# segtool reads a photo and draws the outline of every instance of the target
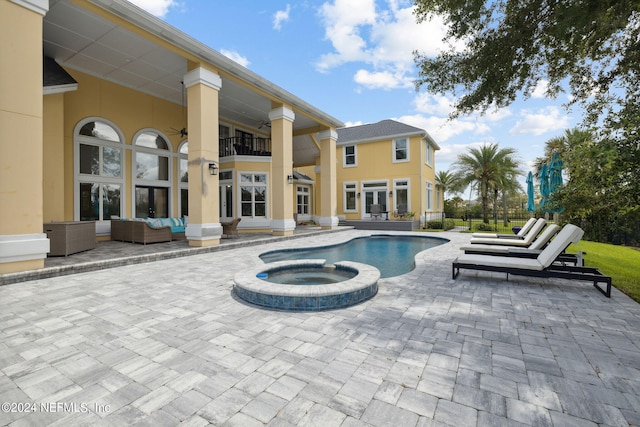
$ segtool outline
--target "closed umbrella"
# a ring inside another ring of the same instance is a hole
[[[527,187],[527,205],[526,209],[530,212],[534,212],[536,210],[534,198],[534,189],[533,176],[531,171],[529,171],[529,172],[526,179]]]
[[[559,190],[563,185],[562,174],[563,161],[560,158],[559,153],[554,153],[551,162],[549,166],[549,191],[550,195]],[[556,205],[552,206],[549,206],[549,211],[552,212],[560,213],[564,211],[564,208]]]
[[[541,192],[540,210],[547,211],[546,207],[547,201],[550,195],[549,176],[549,170],[546,163],[541,165],[541,167],[538,176],[540,183],[540,194]]]

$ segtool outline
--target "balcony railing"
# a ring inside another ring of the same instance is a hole
[[[258,138],[236,137],[232,137],[228,138],[221,138],[219,142],[219,156],[224,157],[238,155],[261,156],[271,156],[271,142],[270,138]]]

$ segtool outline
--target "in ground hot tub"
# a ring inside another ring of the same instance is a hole
[[[338,262],[333,265],[327,265],[325,260],[315,259],[311,260],[296,260],[275,262],[249,271],[237,273],[234,278],[234,291],[238,297],[250,303],[267,308],[294,311],[317,311],[348,307],[373,297],[377,292],[377,284],[380,274],[378,269],[370,265],[347,261]]]

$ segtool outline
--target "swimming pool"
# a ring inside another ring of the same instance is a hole
[[[341,261],[352,261],[372,265],[379,269],[382,278],[397,276],[409,272],[415,268],[414,258],[416,254],[426,249],[432,248],[448,242],[447,239],[423,236],[387,235],[373,235],[362,237],[358,237],[340,244],[310,248],[277,250],[264,253],[259,256],[265,263],[287,260],[310,259],[325,259],[329,264]]]

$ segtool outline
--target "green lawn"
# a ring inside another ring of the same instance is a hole
[[[573,253],[579,251],[585,252],[584,260],[586,266],[596,267],[603,273],[612,277],[612,285],[632,298],[636,301],[640,303],[640,250],[628,247],[587,241],[584,240],[570,246],[569,251]]]

